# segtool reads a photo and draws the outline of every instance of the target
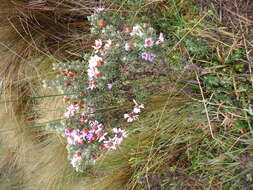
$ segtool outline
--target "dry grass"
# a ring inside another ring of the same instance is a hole
[[[73,179],[68,175],[75,175],[67,159],[67,156],[63,139],[55,134],[45,131],[43,124],[35,125],[33,121],[22,120],[23,116],[19,117],[15,111],[18,103],[9,102],[11,103],[1,104],[1,135],[0,135],[2,150],[1,148],[0,166],[1,174],[0,179],[3,189],[22,189],[31,190],[35,187],[42,190],[49,189],[54,190],[58,189],[60,190]],[[43,119],[43,115],[47,120],[53,120],[59,115],[59,107],[55,108],[58,112],[50,110],[45,111],[44,109],[53,109],[52,103],[57,101],[45,98],[43,103],[40,107],[42,111],[41,116]],[[61,102],[58,101],[58,106]],[[40,120],[40,122],[46,122],[41,120]]]
[[[36,53],[47,55],[53,54],[57,57],[65,58],[61,55],[67,55],[66,50],[69,49],[75,53],[82,52],[86,49],[87,45],[84,34],[89,31],[89,27],[87,23],[87,15],[91,14],[91,8],[98,4],[96,2],[87,0],[85,1],[75,2],[68,0],[61,1],[60,0],[43,2],[39,1],[16,0],[18,1],[3,1],[1,4],[1,10],[0,14],[1,20],[1,28],[4,30],[1,33],[1,42],[26,60],[27,56],[22,56],[22,52],[32,55]],[[19,44],[31,49],[27,51],[29,49],[9,44],[17,41],[18,39],[23,41]]]
[[[57,62],[60,60],[77,59],[79,54],[87,50],[87,46],[91,43],[91,39],[86,37],[89,30],[86,16],[91,13],[91,7],[97,5],[97,2],[91,1],[74,2],[69,0],[61,1],[30,1],[26,0],[6,1],[2,0],[0,3],[0,26],[1,30],[0,37],[0,48],[1,52],[0,69],[0,79],[3,83],[3,88],[7,91],[9,95],[12,93],[16,94],[16,98],[22,99],[38,95],[34,91],[39,84],[43,75],[48,74],[52,62]],[[23,102],[21,105],[24,112]],[[5,98],[10,100],[10,97]]]

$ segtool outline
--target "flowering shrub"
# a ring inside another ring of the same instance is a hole
[[[138,102],[145,102],[148,92],[142,89],[142,85],[138,82],[146,73],[151,72],[154,67],[160,64],[163,60],[163,52],[165,41],[162,33],[157,34],[154,29],[147,24],[136,24],[132,28],[121,26],[122,21],[118,18],[117,22],[110,20],[111,16],[109,12],[105,12],[102,8],[98,8],[93,15],[88,18],[91,23],[91,32],[99,37],[92,46],[93,52],[89,54],[85,54],[82,61],[76,61],[63,63],[54,65],[54,70],[61,72],[54,80],[44,82],[46,87],[56,87],[60,93],[64,95],[63,101],[68,105],[61,122],[49,124],[49,128],[55,130],[67,138],[67,149],[72,166],[78,171],[83,171],[88,163],[93,163],[108,151],[117,149],[127,135],[126,127],[128,122],[132,122],[138,119],[144,105]],[[132,111],[127,113],[121,107],[126,108],[126,104],[129,100],[133,101],[134,106]],[[122,126],[112,128],[113,125]]]

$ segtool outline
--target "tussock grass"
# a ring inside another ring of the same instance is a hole
[[[8,189],[12,188],[15,189],[19,189],[22,184],[23,174],[21,167],[21,159],[23,159],[27,156],[21,153],[22,147],[26,142],[28,146],[30,146],[28,141],[23,138],[24,133],[20,127],[21,121],[17,121],[14,114],[12,112],[11,106],[13,106],[9,104],[5,105],[1,104],[1,133],[0,137],[1,143],[1,163],[0,167],[1,173],[0,177],[1,185],[1,189]]]
[[[35,126],[33,122],[25,121],[20,118],[17,118],[14,112],[13,107],[15,110],[16,106],[13,102],[5,105],[1,104],[1,134],[0,138],[1,142],[1,174],[0,178],[3,189],[34,189],[34,188],[43,190],[46,189],[62,189],[66,183],[72,180],[70,175],[76,175],[70,166],[65,149],[65,141],[60,137],[55,134],[45,131],[42,124]],[[51,113],[50,118],[48,114],[46,117],[51,120],[55,119],[55,115]],[[12,110],[14,114],[10,114]],[[49,101],[46,103],[53,103]],[[49,105],[47,104],[47,109]]]
[[[63,51],[69,48],[75,52],[76,54],[85,49],[78,49],[86,44],[82,44],[83,36],[88,30],[88,25],[86,21],[87,20],[86,16],[92,13],[91,9],[98,4],[97,2],[88,0],[75,2],[69,0],[59,1],[49,1],[45,2],[21,0],[17,0],[15,1],[3,1],[1,4],[1,10],[0,14],[1,20],[1,28],[4,30],[1,33],[1,42],[22,57],[21,51],[29,55],[33,56],[34,53],[39,53],[47,56],[50,52],[55,55],[58,53],[67,53]],[[20,43],[17,47],[12,43],[17,41],[17,38]],[[26,46],[26,48],[20,49],[20,45]]]
[[[88,46],[91,42],[91,38],[86,38],[89,31],[89,27],[87,23],[87,17],[91,12],[92,7],[96,6],[98,2],[86,0],[88,1],[73,2],[69,0],[63,1],[49,1],[45,2],[22,0],[16,0],[12,1],[1,1],[0,6],[0,26],[1,30],[0,37],[0,51],[1,49],[0,72],[2,86],[9,94],[14,93],[19,98],[24,99],[38,95],[33,93],[36,86],[40,85],[38,81],[41,81],[41,76],[47,74],[52,62],[57,62],[60,60],[66,60],[70,58],[77,59],[80,53],[86,51]]]

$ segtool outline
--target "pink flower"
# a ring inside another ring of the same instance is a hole
[[[144,105],[142,104],[138,104],[133,98],[133,101],[135,104],[133,112],[136,113],[140,113],[142,108],[143,109],[144,109]]]
[[[144,47],[147,48],[148,47],[152,47],[154,43],[153,39],[151,38],[146,38],[145,41]]]
[[[154,62],[154,61],[156,57],[156,55],[151,53],[150,53],[148,57],[148,61],[153,62]]]
[[[67,140],[68,144],[76,145],[77,144],[83,144],[82,131],[78,130],[80,129],[74,130],[72,129],[70,133],[68,133],[70,132],[65,130],[65,135],[67,132],[68,136],[67,134]]]
[[[127,122],[132,122],[138,119],[138,115],[137,115],[133,112],[129,114],[124,114],[124,118],[127,119]]]
[[[126,51],[130,51],[133,46],[134,45],[130,43],[126,43],[124,47],[124,48]]]
[[[158,45],[164,42],[164,40],[163,33],[160,33],[159,38],[156,42],[156,45]]]
[[[113,88],[113,84],[111,83],[108,84],[108,89],[112,89]]]
[[[101,39],[97,40],[95,40],[95,46],[91,46],[97,51],[100,50],[102,48],[103,44]]]
[[[147,61],[153,62],[155,60],[156,56],[156,55],[151,53],[143,52],[141,55],[142,59],[146,60]]]
[[[65,129],[65,135],[68,136],[72,135],[72,133],[74,129],[72,128],[69,128]]]
[[[141,55],[142,59],[146,60],[147,62],[149,55],[149,54],[145,52],[144,51]]]
[[[78,151],[79,152],[75,152],[73,157],[77,158],[81,158],[82,154],[82,153]]]
[[[84,138],[84,140],[88,142],[89,143],[90,143],[95,140],[96,140],[97,137],[96,136],[93,132],[90,131],[89,133],[85,134],[83,138]]]
[[[143,26],[144,28],[148,28],[149,26],[149,24],[144,23]]]

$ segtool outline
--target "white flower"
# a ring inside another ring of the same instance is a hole
[[[163,33],[160,33],[159,38],[156,42],[156,45],[158,45],[164,42],[164,40]]]
[[[95,46],[91,46],[97,51],[100,50],[102,48],[103,44],[101,39],[97,39],[99,40],[95,40]]]
[[[99,126],[101,124],[96,120],[92,121],[94,120],[89,121],[89,123],[90,127]]]
[[[99,70],[95,67],[91,68],[90,67],[87,71],[87,72],[89,79],[91,79],[98,78],[101,74]]]
[[[109,138],[109,140],[105,141],[104,142],[104,146],[109,150],[116,150],[116,144],[113,139]]]
[[[75,143],[74,138],[72,136],[68,136],[67,139],[68,144],[74,145]]]
[[[92,117],[95,116],[96,108],[94,107],[88,107],[88,111],[90,116]]]
[[[74,145],[79,144],[83,144],[83,132],[78,129],[76,130],[72,130],[70,134],[67,138],[67,140],[68,144],[72,144]]]
[[[90,68],[87,70],[87,74],[89,79],[93,79],[95,75],[95,68]]]
[[[103,58],[96,55],[95,56],[91,56],[88,62],[89,62],[89,68],[92,68],[100,66],[104,64]]]
[[[135,104],[133,111],[135,113],[140,113],[142,108],[143,109],[144,109],[144,105],[142,104],[138,104],[133,98],[133,101]]]
[[[75,153],[72,158],[71,161],[72,166],[75,168],[77,168],[77,167],[80,163],[80,162],[82,159],[82,153],[80,152],[75,152]]]
[[[149,27],[148,29],[151,33],[152,32],[155,30],[153,27]]]
[[[101,142],[105,140],[106,139],[105,136],[109,133],[105,133],[102,129],[96,132],[96,133],[99,138],[99,142]]]
[[[80,108],[79,105],[75,105],[71,104],[67,109],[67,112],[64,113],[64,117],[67,118],[74,116],[78,111],[79,113]]]
[[[104,8],[98,7],[95,8],[95,13],[100,13],[104,11]]]
[[[111,49],[113,47],[112,42],[113,41],[109,39],[105,45],[105,47],[104,45],[105,49]]]
[[[143,30],[141,26],[142,25],[136,24],[137,25],[133,26],[132,32],[129,34],[132,36],[136,35],[141,37],[142,35],[143,37]]]
[[[138,115],[136,115],[136,114],[132,112],[133,113],[128,114],[124,114],[124,118],[127,119],[127,122],[132,122],[138,119]]]
[[[93,125],[92,128],[91,132],[95,133],[96,135],[101,129],[102,131],[103,125],[100,123],[96,124],[98,125]]]
[[[115,143],[119,145],[123,140],[123,139],[127,137],[126,131],[119,128],[113,128],[113,132],[115,133],[115,137],[113,139]]]
[[[76,136],[78,135],[74,136],[74,140],[75,144],[83,144],[83,140],[82,136]]]

